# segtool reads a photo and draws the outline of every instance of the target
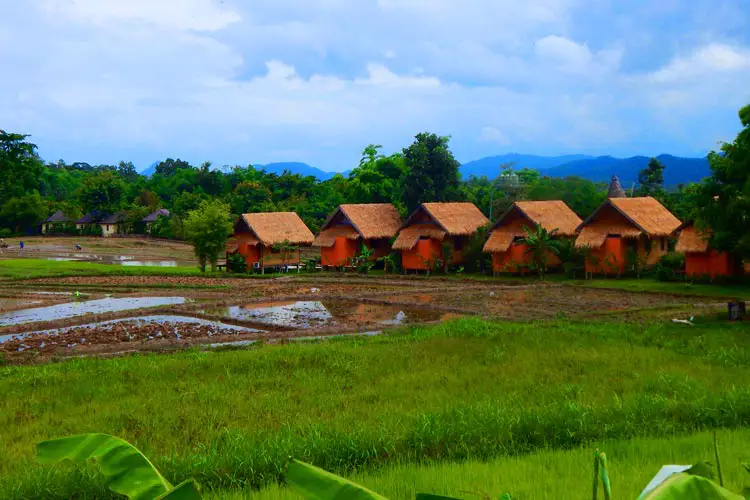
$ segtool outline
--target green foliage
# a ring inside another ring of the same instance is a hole
[[[4,204],[0,210],[0,219],[3,225],[17,233],[25,232],[32,230],[40,224],[48,216],[48,209],[37,191],[35,191],[27,195],[11,198]]]
[[[391,273],[398,273],[401,269],[401,252],[392,252],[380,258],[379,257],[379,261],[383,262],[383,269],[386,274]]]
[[[103,171],[85,179],[82,183],[77,194],[84,212],[88,212],[96,210],[106,214],[110,214],[118,212],[123,206],[126,189],[125,182],[112,171]]]
[[[291,460],[285,475],[286,482],[304,495],[306,499],[317,500],[386,500],[385,498],[359,485],[321,469],[297,460]]]
[[[188,500],[201,498],[193,482],[182,483],[176,493],[172,486],[140,451],[124,440],[105,434],[84,434],[41,442],[37,447],[38,461],[43,464],[52,464],[64,461],[79,463],[91,460],[96,460],[108,482],[108,486],[113,492],[126,496],[132,500],[152,500],[166,498],[177,500]]]
[[[5,205],[12,197],[21,198],[31,192],[39,189],[39,180],[43,167],[42,163],[36,152],[37,146],[27,141],[28,135],[8,133],[0,129],[0,180],[0,206]]]
[[[413,210],[422,202],[432,202],[455,201],[459,195],[459,170],[460,164],[454,157],[448,146],[449,137],[443,137],[428,133],[418,133],[413,144],[403,150],[403,155],[407,171],[402,192],[402,200],[409,213]]]
[[[248,267],[247,262],[244,256],[238,253],[232,253],[227,256],[227,260],[226,264],[228,272],[240,274],[244,274],[248,272]]]
[[[750,213],[750,104],[740,110],[739,115],[743,128],[732,143],[723,143],[720,152],[711,152],[708,156],[712,176],[704,180],[698,189],[696,200],[696,221],[699,228],[706,228],[712,230],[711,243],[715,249],[733,253],[746,259],[750,258],[750,217],[746,214]]]
[[[674,281],[679,280],[679,273],[685,269],[685,255],[679,253],[671,252],[662,256],[656,266],[655,270],[657,279],[660,281]]]
[[[526,254],[531,255],[533,267],[537,272],[540,279],[543,279],[547,271],[549,254],[559,255],[560,251],[560,246],[559,242],[555,237],[557,230],[548,231],[539,224],[532,230],[525,226],[523,228],[526,234],[523,239],[523,243],[528,247]]]
[[[640,171],[638,175],[638,182],[639,186],[637,192],[638,196],[648,196],[661,197],[664,189],[664,178],[663,174],[665,167],[657,158],[651,158],[646,168]]]
[[[227,205],[218,201],[206,201],[201,204],[198,209],[189,212],[184,223],[185,235],[187,240],[193,243],[196,255],[198,258],[201,271],[205,271],[208,263],[215,270],[219,254],[225,250],[228,239],[233,230],[232,219]]]
[[[376,264],[376,262],[373,256],[374,250],[367,247],[367,246],[362,243],[359,254],[352,258],[351,265],[361,274],[368,274]]]
[[[463,253],[463,266],[466,271],[470,273],[485,273],[491,271],[492,267],[492,256],[482,250],[487,240],[490,227],[490,225],[485,225],[477,230],[468,240],[464,246]]]

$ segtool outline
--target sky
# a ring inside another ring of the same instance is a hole
[[[331,172],[355,167],[365,146],[379,143],[387,154],[407,146],[419,131],[451,136],[451,148],[460,162],[511,152],[547,155],[575,153],[621,156],[671,154],[697,157],[734,138],[740,126],[736,111],[750,101],[750,0],[240,0],[0,0],[0,129],[29,134],[45,161],[83,161],[93,164],[133,161],[140,170],[167,157],[227,166],[298,160]]]

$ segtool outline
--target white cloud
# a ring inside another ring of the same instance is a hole
[[[535,46],[535,53],[541,60],[550,64],[562,72],[571,73],[588,73],[615,70],[619,65],[623,54],[622,50],[615,48],[604,50],[594,54],[586,44],[581,44],[567,38],[555,35],[549,35],[536,41]]]
[[[713,43],[696,50],[688,55],[675,58],[664,67],[649,75],[652,81],[658,83],[666,83],[679,82],[691,79],[712,79],[716,77],[717,73],[750,70],[750,49],[740,48],[718,43]]]
[[[61,15],[102,26],[115,21],[129,21],[142,22],[171,28],[214,31],[240,20],[238,13],[221,7],[212,0],[45,0],[42,6],[50,14],[56,16]]]
[[[479,139],[481,142],[485,142],[490,143],[495,145],[504,146],[510,145],[511,141],[499,128],[490,126],[486,126],[482,128]]]

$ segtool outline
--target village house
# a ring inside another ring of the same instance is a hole
[[[100,211],[95,210],[86,214],[82,217],[75,221],[77,230],[82,231],[90,230],[94,226],[98,225],[99,223],[106,215]]]
[[[150,214],[143,218],[141,222],[145,224],[146,233],[150,235],[152,228],[153,224],[159,220],[159,218],[164,217],[169,218],[170,214],[169,210],[163,209],[159,209],[154,212]]]
[[[721,252],[710,247],[709,241],[711,233],[707,230],[700,231],[691,220],[678,227],[679,236],[675,252],[685,253],[685,275],[692,277],[708,277],[712,278],[737,275],[743,273],[743,267],[739,259],[725,252]]]
[[[74,223],[74,220],[69,217],[61,210],[57,210],[55,213],[45,220],[42,224],[41,230],[42,234],[48,234],[52,233],[59,232],[63,226]]]
[[[449,264],[460,264],[463,260],[463,251],[470,237],[481,227],[491,223],[474,204],[465,202],[459,203],[423,203],[413,212],[402,226],[393,245],[393,249],[401,252],[402,260],[402,267],[405,271],[412,270],[431,270],[439,261],[450,260]],[[444,246],[449,246],[451,255],[443,255]]]
[[[102,236],[107,237],[125,233],[125,228],[124,226],[127,216],[124,212],[118,212],[118,213],[106,216],[99,221],[102,231]]]
[[[587,219],[578,228],[579,234],[576,240],[576,247],[587,250],[586,273],[620,274],[625,271],[629,258],[637,257],[646,266],[655,265],[664,254],[668,253],[668,240],[682,223],[659,202],[651,197],[638,197],[634,198],[609,198]]]
[[[400,214],[393,204],[345,204],[340,206],[328,217],[312,245],[321,248],[321,266],[326,267],[341,267],[351,265],[351,260],[360,254],[363,245],[373,251],[372,259],[376,259],[389,254],[391,250],[389,239],[395,237],[401,224]]]
[[[285,265],[299,265],[301,261],[300,246],[308,246],[312,244],[314,236],[299,216],[293,212],[272,212],[270,213],[259,213],[243,214],[235,223],[233,236],[230,241],[227,250],[227,255],[237,253],[244,256],[249,269],[261,269]],[[287,244],[294,248],[281,248]]]
[[[541,227],[551,233],[554,238],[575,238],[577,229],[582,221],[563,201],[554,200],[552,201],[525,201],[515,202],[508,211],[500,217],[490,230],[490,235],[484,247],[484,252],[491,253],[493,260],[493,272],[524,272],[530,269],[532,262],[532,255],[528,252],[529,248],[524,242],[524,238],[527,234],[525,228],[535,232],[537,227]],[[554,253],[549,252],[547,256],[547,268],[553,268],[559,266],[562,262]]]

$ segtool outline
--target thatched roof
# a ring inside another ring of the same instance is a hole
[[[315,238],[312,246],[321,247],[330,247],[334,246],[337,237],[342,237],[353,240],[359,239],[361,236],[354,227],[347,225],[336,226],[330,227],[320,232]]]
[[[366,239],[373,239],[390,238],[396,235],[401,224],[400,214],[394,205],[390,204],[342,204],[328,217],[314,243],[315,246],[333,246],[336,236],[343,236],[353,239],[361,238]],[[347,227],[351,229],[341,229]]]
[[[563,201],[555,200],[548,201],[527,201],[515,202],[508,211],[504,213],[492,227],[489,237],[482,250],[490,253],[507,251],[515,238],[525,236],[524,227],[532,228],[537,225],[549,231],[556,231],[555,235],[566,237],[575,236],[577,228],[582,221]]]
[[[410,250],[415,246],[421,237],[434,239],[442,241],[445,237],[447,233],[442,229],[432,224],[414,224],[401,230],[398,235],[392,246],[393,250]]]
[[[159,209],[154,212],[148,215],[142,219],[142,222],[147,223],[152,223],[157,221],[159,217],[169,217],[170,215],[169,210],[163,209]]]
[[[642,234],[652,237],[671,236],[682,223],[660,203],[652,197],[638,197],[636,198],[611,198],[606,201],[588,218],[579,227],[579,236],[576,241],[576,247],[591,246],[596,247],[601,246],[608,234],[618,234],[623,237],[636,237]],[[606,207],[611,207],[625,219],[621,222],[598,222],[597,217]]]
[[[250,231],[257,237],[264,246],[270,246],[283,243],[285,240],[294,245],[303,245],[310,244],[314,241],[314,236],[299,216],[294,212],[270,212],[266,213],[259,213],[243,214],[241,218],[245,223]]]
[[[45,220],[45,223],[64,223],[71,222],[71,219],[61,210],[57,210],[55,213]]]
[[[608,198],[625,198],[627,197],[626,193],[622,187],[618,178],[615,174],[611,181],[608,192]]]
[[[679,236],[675,251],[681,253],[704,253],[708,251],[709,245],[710,231],[705,230],[701,231],[696,228],[693,222],[688,222],[679,227]]]
[[[473,234],[476,230],[490,222],[473,203],[465,202],[457,202],[439,203],[423,203],[412,213],[402,227],[405,228],[411,225],[417,220],[424,215],[439,226],[450,236],[467,236]]]

